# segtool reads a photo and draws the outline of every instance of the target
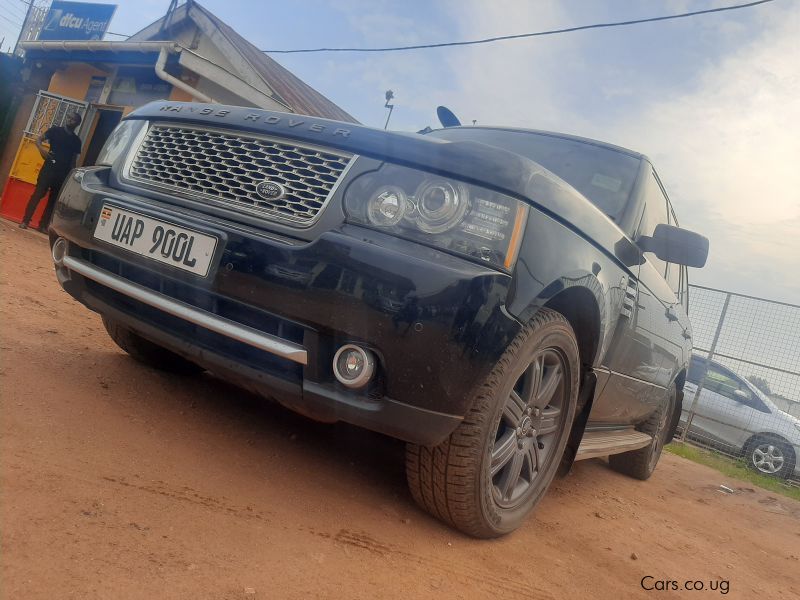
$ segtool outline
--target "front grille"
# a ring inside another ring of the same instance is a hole
[[[210,200],[236,210],[302,226],[308,226],[316,220],[353,155],[245,134],[167,125],[153,125],[138,148],[127,172],[128,179],[175,191],[192,198]],[[286,191],[283,197],[271,199],[258,194],[257,187],[267,182],[278,184]]]

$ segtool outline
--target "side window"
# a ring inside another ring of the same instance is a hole
[[[704,387],[721,395],[737,402],[747,404],[752,403],[752,398],[753,394],[743,381],[742,381],[712,364],[709,366],[704,383]],[[736,395],[737,390],[745,395]]]
[[[680,300],[681,296],[680,281],[681,277],[681,269],[680,265],[669,263],[667,266],[667,282],[677,298]]]
[[[667,200],[657,179],[654,172],[650,171],[647,176],[644,188],[644,197],[645,203],[644,212],[639,226],[637,236],[641,235],[652,236],[656,226],[661,223],[668,224],[667,204]],[[649,252],[644,256],[662,276],[666,276],[666,263],[658,258],[654,253]]]
[[[681,285],[681,279],[683,275],[683,269],[680,265],[672,263],[667,264],[667,282],[674,293],[679,302],[682,302]],[[668,212],[669,224],[678,227],[678,222],[671,204],[668,200]]]
[[[687,380],[696,385],[698,385],[705,375],[707,366],[704,359],[692,358],[690,363],[689,370],[687,377]]]

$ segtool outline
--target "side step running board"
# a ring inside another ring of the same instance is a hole
[[[644,447],[651,443],[653,436],[631,429],[623,430],[601,430],[587,431],[584,435],[575,457],[575,461],[580,460],[606,456],[639,449]]]

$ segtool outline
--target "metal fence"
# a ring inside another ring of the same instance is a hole
[[[689,313],[694,332],[694,354],[684,390],[681,437],[747,461],[749,465],[769,474],[797,479],[800,469],[800,426],[795,419],[800,417],[800,306],[699,286],[690,286]]]
[[[76,112],[83,117],[86,111],[87,103],[79,101],[57,94],[40,90],[37,95],[35,103],[24,131],[25,137],[35,138],[51,127],[63,126],[67,115],[71,112]]]

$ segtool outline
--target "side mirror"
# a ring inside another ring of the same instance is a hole
[[[633,243],[627,238],[623,237],[616,242],[614,246],[614,255],[621,260],[625,266],[631,267],[641,265],[644,261],[643,252],[637,245]]]
[[[749,395],[741,389],[736,389],[738,390],[734,390],[733,394],[738,401],[743,403],[747,403],[750,399]]]
[[[660,259],[666,262],[700,268],[705,265],[709,250],[709,239],[694,232],[674,226],[663,224],[657,224],[652,237],[642,236],[637,240],[637,244],[643,252],[652,252]]]

